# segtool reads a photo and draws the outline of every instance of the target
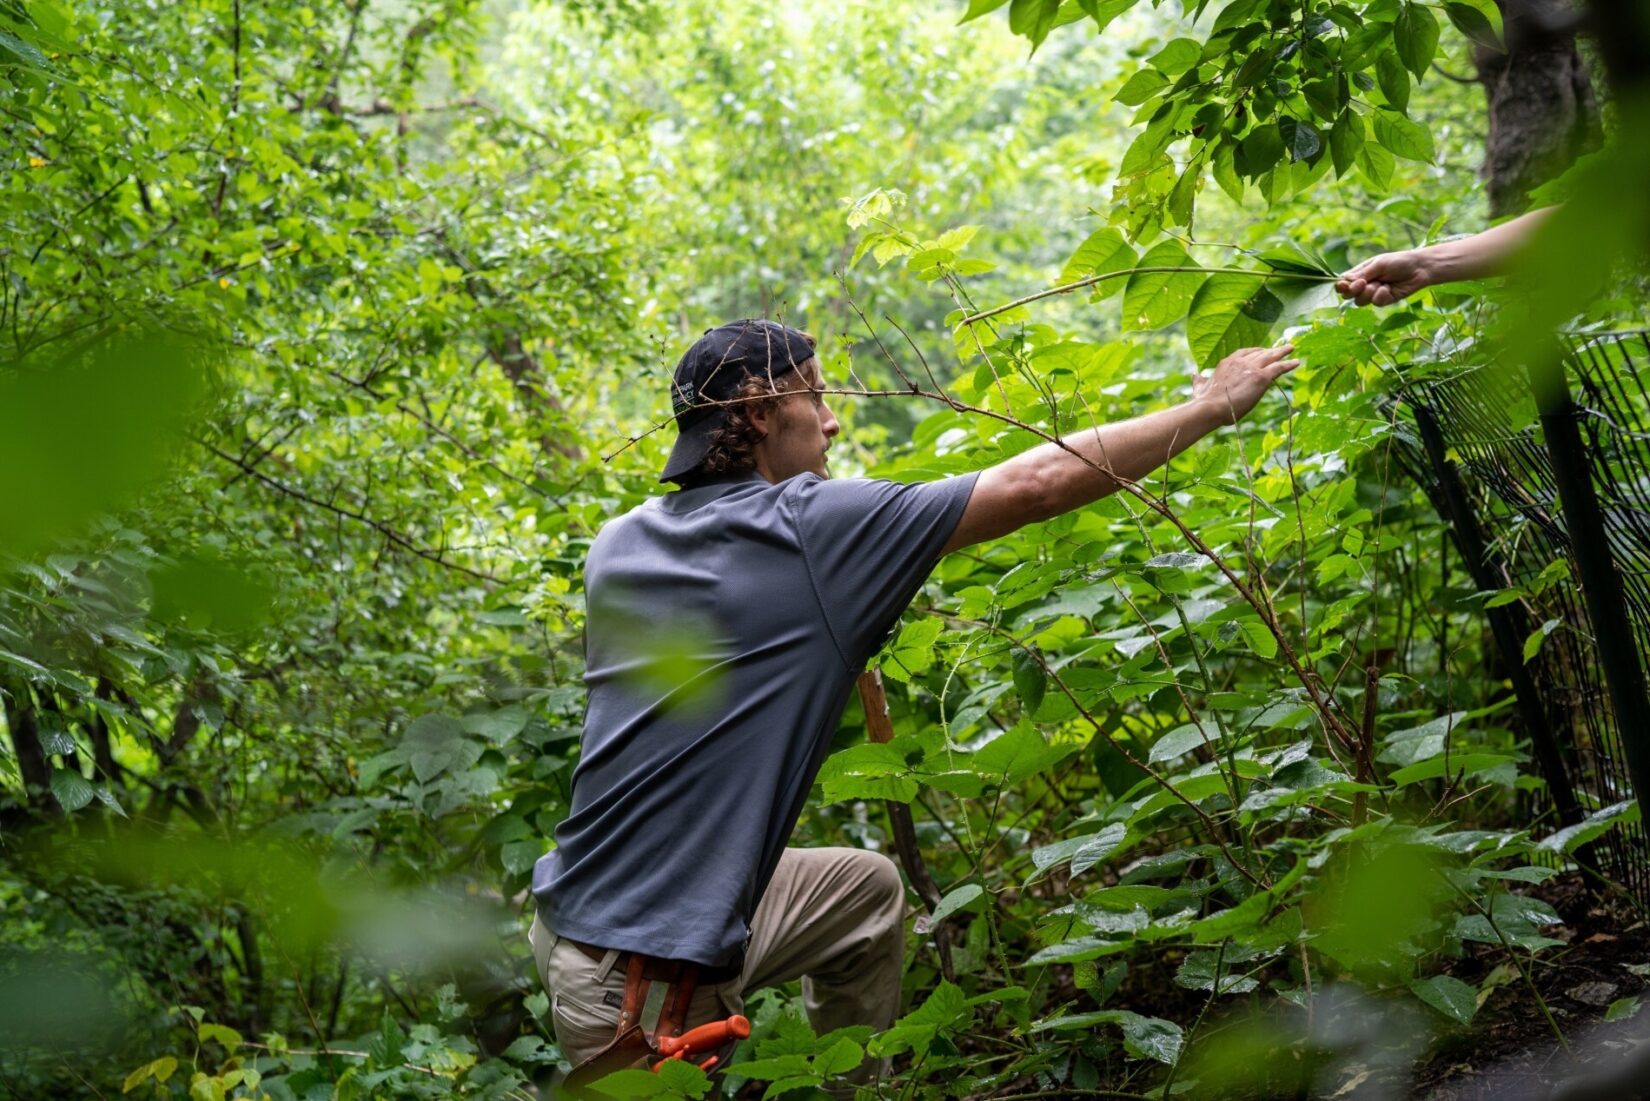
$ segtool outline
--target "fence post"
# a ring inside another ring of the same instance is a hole
[[[1557,355],[1541,356],[1528,365],[1531,386],[1557,484],[1564,521],[1616,723],[1629,775],[1645,822],[1650,824],[1650,698],[1646,694],[1646,681],[1621,582],[1614,563],[1603,518],[1592,480],[1591,465],[1576,422],[1580,411],[1571,398],[1565,361]]]
[[[1486,609],[1493,636],[1508,670],[1520,717],[1529,732],[1536,758],[1545,776],[1560,822],[1566,826],[1580,821],[1582,816],[1543,695],[1522,658],[1522,643],[1531,631],[1530,619],[1522,606],[1517,603]],[[1494,574],[1473,505],[1454,462],[1448,458],[1445,442],[1432,409],[1406,395],[1435,479],[1438,496],[1433,503],[1450,524],[1453,539],[1476,587],[1481,591],[1502,588],[1505,582]]]

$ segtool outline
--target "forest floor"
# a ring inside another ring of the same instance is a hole
[[[1380,1003],[1369,999],[1345,1005],[1328,1029],[1362,1035],[1346,1048],[1320,1063],[1316,1089],[1282,1089],[1278,1080],[1291,1074],[1286,1056],[1267,1084],[1217,1090],[1223,1101],[1245,1098],[1332,1098],[1336,1101],[1624,1101],[1650,1097],[1650,1008],[1611,1023],[1603,1020],[1611,1003],[1644,993],[1650,985],[1650,920],[1620,893],[1598,898],[1579,874],[1567,874],[1520,892],[1550,903],[1565,924],[1543,928],[1543,934],[1566,943],[1524,959],[1529,983],[1498,946],[1475,943],[1445,970],[1474,987],[1493,987],[1470,1026],[1438,1029],[1426,1043],[1425,1032],[1379,1012]],[[1182,1022],[1196,1019],[1208,996],[1173,983],[1177,952],[1142,966],[1135,965],[1109,1005]],[[1055,1083],[1027,1078],[1008,1084],[992,1096],[1064,1096]],[[1224,1028],[1218,1012],[1196,1030],[1205,1037]],[[1105,1083],[1115,1090],[1142,1091],[1148,1082]],[[1072,1089],[1068,1096],[1132,1096]],[[1529,986],[1534,985],[1552,1018],[1550,1022]],[[1083,997],[1062,975],[1068,996]],[[1428,1014],[1427,1023],[1437,1030],[1442,1018]]]
[[[1548,901],[1565,921],[1563,926],[1546,934],[1566,941],[1568,947],[1549,949],[1530,963],[1530,978],[1553,1017],[1550,1025],[1526,983],[1515,975],[1486,1001],[1470,1027],[1444,1037],[1414,1073],[1411,1096],[1429,1101],[1519,1101],[1550,1097],[1561,1084],[1568,1083],[1565,1098],[1599,1097],[1619,1101],[1650,1096],[1650,1010],[1642,1009],[1631,1018],[1606,1023],[1602,1020],[1611,1002],[1641,993],[1650,983],[1650,922],[1619,894],[1599,900],[1577,873],[1559,877],[1528,892]],[[1458,961],[1452,973],[1468,983],[1483,983],[1505,963],[1506,953],[1475,944],[1481,950]],[[1564,1036],[1562,1045],[1554,1034],[1553,1023]]]

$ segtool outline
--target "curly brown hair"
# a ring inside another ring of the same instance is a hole
[[[725,407],[724,424],[713,432],[705,458],[691,471],[677,481],[683,488],[728,475],[745,473],[755,469],[754,448],[765,435],[754,423],[755,412],[771,413],[787,393],[793,392],[789,384],[792,378],[802,378],[800,374],[777,381],[768,375],[751,375],[745,378]],[[818,346],[813,336],[803,334],[811,346]]]

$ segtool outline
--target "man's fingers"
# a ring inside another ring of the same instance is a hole
[[[1270,377],[1274,380],[1282,375],[1287,373],[1300,366],[1302,361],[1298,359],[1289,359],[1278,362],[1270,367]]]
[[[1233,353],[1231,358],[1234,362],[1260,369],[1267,368],[1293,351],[1292,343],[1270,347],[1254,347],[1241,349]]]

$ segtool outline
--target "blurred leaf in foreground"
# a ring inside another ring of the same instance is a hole
[[[103,336],[73,352],[49,361],[29,361],[0,366],[0,552],[26,555],[54,538],[70,533],[98,514],[119,507],[163,470],[205,388],[200,352],[195,342],[175,334],[144,332]]]

